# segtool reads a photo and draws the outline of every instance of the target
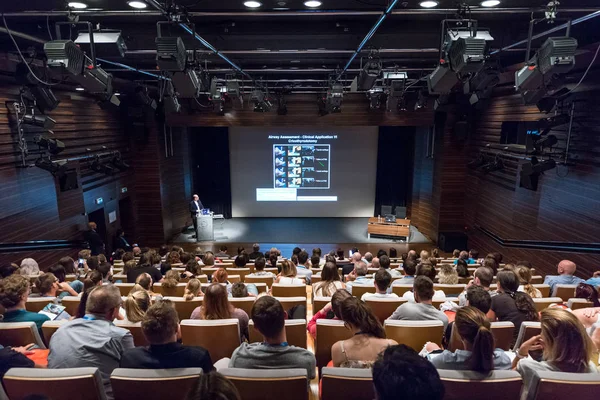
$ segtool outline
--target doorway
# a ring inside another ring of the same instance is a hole
[[[106,226],[106,222],[104,209],[103,207],[99,209],[88,214],[88,222],[92,222],[96,223],[97,227],[96,231],[98,233],[106,247],[108,249],[107,243]]]
[[[134,243],[134,239],[137,237],[137,233],[135,230],[135,218],[133,208],[133,203],[130,197],[126,197],[119,200],[118,206],[119,210],[120,227],[125,232],[125,236],[129,243]]]

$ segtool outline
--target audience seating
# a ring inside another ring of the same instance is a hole
[[[197,346],[203,347],[209,351],[211,358],[214,362],[226,357],[231,357],[232,353],[240,344],[240,329],[238,319],[211,320],[182,320],[180,324],[181,328],[181,337],[184,345]]]
[[[74,274],[68,274],[66,275],[65,276],[65,281],[68,282],[72,282],[76,280],[77,278],[78,277]]]
[[[116,321],[114,324],[119,327],[126,329],[130,331],[133,337],[134,343],[136,347],[141,346],[148,346],[149,344],[144,335],[141,328],[141,322],[137,322],[135,323],[127,321]]]
[[[163,286],[161,283],[155,283],[153,286],[153,291],[158,294],[165,296],[176,297],[182,297],[185,292],[186,283],[178,283],[177,286],[168,288]]]
[[[229,298],[230,303],[235,307],[243,310],[247,313],[250,318],[251,316],[251,311],[253,306],[256,299],[255,297],[245,297],[241,298]]]
[[[532,284],[533,287],[537,289],[541,292],[543,298],[547,298],[550,297],[550,286],[546,284]],[[497,285],[498,284],[494,283],[490,285],[490,290],[497,290]]]
[[[32,312],[38,313],[40,311],[49,304],[56,302],[56,297],[29,297],[25,305],[26,310]]]
[[[245,282],[245,277],[251,273],[250,268],[243,268],[227,267],[226,270],[228,274],[228,276],[234,276],[239,275],[240,279],[241,282]]]
[[[322,272],[322,268],[313,268],[311,267],[310,269],[313,274],[313,276],[317,274],[320,274]],[[311,280],[312,282],[312,277]]]
[[[345,340],[353,336],[353,334],[350,330],[346,328],[344,322],[340,320],[320,319],[317,320],[315,346],[315,352],[316,364],[319,371],[331,361],[331,347],[338,341]]]
[[[322,278],[320,273],[316,274],[313,274],[311,278],[311,284],[313,284],[321,282]]]
[[[136,283],[115,283],[115,286],[119,288],[121,296],[128,296],[129,293],[135,284]],[[156,285],[158,285],[156,282],[154,285],[154,289],[156,289]],[[158,293],[160,292],[155,292]]]
[[[444,400],[518,400],[522,387],[522,377],[517,371],[497,370],[491,371],[490,374],[483,375],[474,371],[446,370],[437,370],[445,387],[445,393]]]
[[[572,285],[556,284],[552,296],[561,298],[564,302],[566,302],[571,298],[575,297],[575,291],[578,285]]]
[[[375,394],[372,379],[372,369],[334,368],[326,367],[322,369],[321,392],[321,400],[334,400],[338,399],[351,400],[375,399]]]
[[[401,297],[407,292],[412,291],[413,287],[413,285],[412,284],[408,285],[409,284],[404,284],[402,285],[392,285],[392,292],[396,294],[400,297]]]
[[[114,400],[130,400],[136,398],[147,400],[183,399],[198,379],[203,372],[201,368],[150,369],[134,369],[116,368],[110,376],[111,385],[113,390]]]
[[[17,347],[26,345],[32,343],[34,343],[44,350],[46,346],[40,335],[35,322],[9,322],[5,323],[0,323],[0,345],[7,346]]]
[[[307,324],[305,319],[289,319],[285,321],[285,327],[287,342],[291,345],[307,349],[307,330],[306,326]],[[254,324],[251,319],[249,322],[249,343],[262,342],[263,340],[262,335],[254,328]]]
[[[203,301],[203,297],[196,297],[191,300],[186,300],[181,297],[164,297],[172,302],[177,312],[180,320],[186,319],[190,318],[192,313],[195,308],[202,306]]]
[[[196,275],[194,278],[199,280],[202,283],[208,283],[208,276],[205,274],[199,274],[201,275]]]
[[[78,310],[80,303],[81,298],[78,296],[66,296],[61,299],[61,305],[65,307],[65,311],[71,316],[75,316]]]
[[[275,267],[267,267],[263,269],[266,272],[270,272],[276,275],[279,273],[279,269]]]
[[[240,275],[228,275],[227,281],[231,284],[237,283],[242,281],[240,277]]]
[[[304,305],[306,308],[307,302],[307,301],[306,297],[276,297],[276,298],[282,305],[285,311],[287,312],[292,308],[296,306]]]
[[[575,310],[583,308],[594,307],[593,302],[589,301],[585,299],[577,298],[569,298],[567,302],[567,307],[571,309],[571,310]]]
[[[65,324],[69,320],[56,320],[54,321],[47,321],[43,323],[42,328],[42,332],[45,342],[49,344],[52,336],[61,326]]]
[[[299,297],[306,296],[307,290],[306,285],[294,285],[280,284],[274,283],[272,286],[272,295],[275,297]]]
[[[536,310],[539,312],[547,308],[552,304],[562,304],[563,300],[559,297],[549,297],[547,298],[534,298],[532,299],[535,304]]]
[[[374,285],[363,285],[353,284],[352,287],[352,295],[357,298],[361,300],[362,295],[366,293],[375,293],[376,291]]]
[[[513,323],[509,321],[502,322],[491,322],[491,330],[495,340],[495,348],[499,348],[506,351],[510,350],[514,339],[514,330],[515,328]],[[449,350],[454,351],[458,349],[465,349],[457,330],[452,328]]]
[[[126,283],[127,281],[127,275],[125,274],[119,274],[115,273],[112,277],[112,281],[115,282],[121,281],[122,283]]]
[[[12,368],[5,375],[3,379],[4,388],[8,396],[11,400],[21,400],[32,394],[41,395],[53,400],[107,400],[100,373],[97,368],[77,368],[55,369],[20,368]]]
[[[404,344],[414,349],[415,351],[420,352],[425,344],[429,342],[437,343],[441,340],[444,328],[442,321],[416,321],[394,320],[386,320],[384,324],[385,331],[388,339],[392,339],[400,344]]]
[[[218,271],[220,268],[224,268],[230,266],[228,265],[226,266],[224,265],[220,267],[206,267],[202,266],[201,269],[201,274],[205,274],[208,276],[212,276],[214,272]]]
[[[461,284],[452,285],[440,284],[434,284],[434,290],[440,290],[444,292],[447,297],[457,297],[465,290],[466,286],[467,285]]]
[[[245,279],[245,283],[248,284],[252,283],[254,284],[261,283],[267,286],[267,287],[271,287],[273,285],[274,281],[273,277],[265,276],[246,276]]]
[[[521,325],[517,339],[514,348],[515,351],[518,350],[522,343],[528,340],[534,336],[541,334],[541,323],[532,321],[524,321]]]
[[[533,284],[543,284],[544,280],[543,276],[538,275],[534,275],[531,280],[530,283]],[[533,274],[534,272],[532,269],[531,273]]]
[[[596,400],[600,391],[600,374],[596,373],[572,373],[541,371],[537,371],[532,380],[531,388],[527,396],[526,400],[559,400],[571,398],[579,400]]]
[[[379,320],[383,324],[387,318],[389,318],[398,307],[408,300],[401,298],[380,298],[372,297],[366,299],[365,303],[370,307],[375,315]]]
[[[257,369],[224,368],[218,371],[227,378],[235,385],[239,392],[242,400],[308,400],[307,379],[307,371],[304,369],[267,369],[263,370]]]
[[[313,298],[313,306],[312,311],[313,309],[313,315],[314,315],[319,311],[323,309],[327,304],[331,302],[331,297],[322,297],[316,296],[314,297]]]

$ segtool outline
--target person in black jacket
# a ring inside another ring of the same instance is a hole
[[[122,228],[121,230],[120,228],[116,230],[116,235],[114,243],[113,250],[122,249],[126,252],[131,252],[133,248],[128,242],[125,237],[125,233]]]
[[[87,241],[91,251],[91,256],[102,254],[104,253],[104,244],[100,236],[96,231],[97,227],[96,223],[90,221],[88,224],[89,231],[84,232],[84,240]]]
[[[204,207],[197,194],[193,194],[193,199],[189,204],[189,209],[191,216],[194,228],[194,235],[198,234],[197,233],[197,216],[199,215],[201,211]]]

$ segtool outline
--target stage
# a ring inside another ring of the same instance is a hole
[[[342,243],[386,244],[408,244],[403,240],[395,240],[378,237],[367,238],[368,218],[234,218],[226,220],[214,219],[214,227],[215,241],[202,243],[206,244],[237,243],[288,244]],[[411,225],[409,241],[410,244],[421,244],[432,243],[429,239],[419,232],[415,227]],[[192,238],[193,227],[189,227],[187,231],[173,238],[172,243],[196,243],[195,238]]]

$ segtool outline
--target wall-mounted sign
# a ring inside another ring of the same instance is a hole
[[[128,189],[127,187],[122,187],[121,189],[121,193],[127,193]]]
[[[99,205],[103,203],[103,198],[101,197],[97,198],[96,197],[95,203]]]
[[[116,211],[113,211],[109,213],[109,223],[113,223],[117,220],[117,216]]]

